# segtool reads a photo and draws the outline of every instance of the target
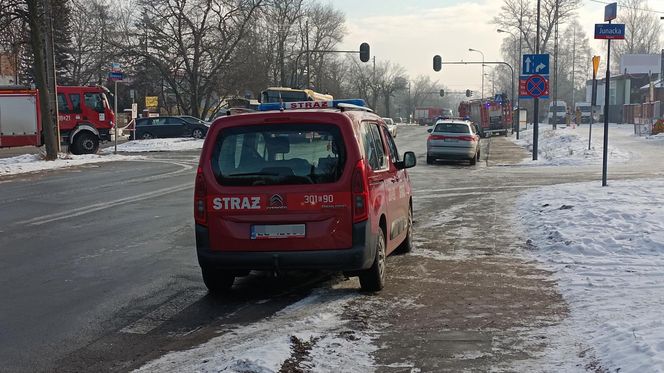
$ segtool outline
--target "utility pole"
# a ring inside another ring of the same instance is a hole
[[[408,114],[409,116],[408,121],[410,124],[410,118],[414,116],[413,113],[413,109],[411,93],[411,82],[409,79],[408,84]]]
[[[375,81],[376,77],[376,56],[373,56],[373,67],[372,80]]]
[[[307,72],[307,78],[306,80],[307,84],[305,88],[305,89],[309,89],[311,85],[310,80],[310,54],[308,51],[306,55],[307,57],[307,68],[306,66]],[[306,50],[309,51],[309,34],[308,19],[305,24],[306,34]]]
[[[539,98],[535,97],[534,100],[534,111],[533,140],[533,160],[538,160],[538,150],[539,128]],[[539,46],[540,38],[540,28],[541,12],[540,10],[541,0],[537,0],[537,12],[536,31],[535,50],[535,54],[539,54],[540,50]]]

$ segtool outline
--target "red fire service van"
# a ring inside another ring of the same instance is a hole
[[[410,180],[406,169],[416,165],[415,153],[400,154],[382,119],[364,106],[363,100],[335,100],[260,104],[259,112],[219,118],[212,124],[201,153],[195,184],[194,207],[196,246],[204,282],[211,292],[225,291],[231,287],[236,277],[248,274],[250,270],[269,270],[314,269],[343,271],[352,276],[359,276],[362,290],[377,291],[383,288],[387,255],[396,250],[409,251],[412,244],[412,197]]]
[[[59,129],[62,143],[68,146],[71,153],[76,154],[89,154],[97,152],[100,141],[110,141],[110,131],[114,124],[114,114],[108,102],[106,88],[99,86],[57,86],[57,93]],[[38,91],[22,87],[0,87],[0,147],[35,146],[41,146],[43,142],[41,116]]]

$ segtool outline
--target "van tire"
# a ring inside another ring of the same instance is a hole
[[[369,292],[376,292],[383,289],[385,280],[384,278],[385,274],[386,252],[385,235],[382,227],[379,227],[379,231],[376,238],[375,257],[371,267],[363,271],[359,274],[359,278],[362,291]]]
[[[479,157],[479,155],[477,152],[474,157],[470,159],[470,165],[476,165]]]
[[[429,165],[433,165],[435,161],[435,159],[434,158],[427,155],[426,159],[426,163]]]
[[[413,248],[413,216],[412,207],[409,207],[409,215],[408,219],[407,235],[402,243],[398,247],[396,250],[396,253],[403,254],[411,252]]]
[[[99,140],[97,136],[88,131],[82,131],[75,136],[71,145],[71,153],[76,155],[85,154],[94,154],[98,152],[99,146]]]
[[[220,294],[228,292],[231,288],[235,280],[235,276],[224,271],[223,270],[219,270],[205,266],[201,266],[202,277],[205,284],[211,294]]]

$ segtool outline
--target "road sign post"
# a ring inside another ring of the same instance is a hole
[[[118,114],[117,105],[118,107],[117,98],[117,89],[118,81],[124,80],[124,75],[122,71],[119,63],[111,63],[111,69],[108,75],[108,79],[114,82],[114,115],[115,119],[114,128],[114,153],[117,154],[117,141],[118,133],[117,129],[118,125]]]
[[[591,101],[591,114],[589,120],[589,141],[588,150],[591,150],[592,132],[592,128],[594,120],[595,110],[597,98],[597,80],[596,78],[600,60],[600,56],[593,56],[592,60],[593,68],[592,88]]]
[[[138,104],[136,103],[132,103],[132,108],[131,115],[133,124],[133,128],[130,129],[130,137],[134,140],[136,139],[135,135],[136,131],[136,120],[138,116]]]
[[[619,40],[624,39],[625,33],[625,24],[612,24],[611,21],[617,17],[617,3],[610,3],[605,8],[604,20],[610,22],[607,24],[596,24],[594,39],[600,39],[607,40],[607,56],[606,69],[605,86],[604,109],[604,130],[603,153],[602,186],[607,186],[608,156],[608,142],[609,120],[609,106],[610,84],[610,64],[611,40]]]
[[[522,58],[522,75],[520,78],[520,98],[527,99],[534,99],[533,146],[533,160],[538,160],[539,115],[539,98],[548,98],[549,92],[548,73],[549,75],[550,58],[549,54],[539,54],[539,48],[537,47],[536,54],[525,54]],[[538,16],[539,14],[539,5],[538,7]]]

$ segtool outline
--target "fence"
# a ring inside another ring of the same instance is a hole
[[[634,104],[624,105],[623,110],[623,123],[630,123],[634,124],[634,133],[638,136],[644,136],[651,135],[654,123],[659,119],[662,118],[662,105],[660,100],[655,102],[652,102],[640,104]]]

